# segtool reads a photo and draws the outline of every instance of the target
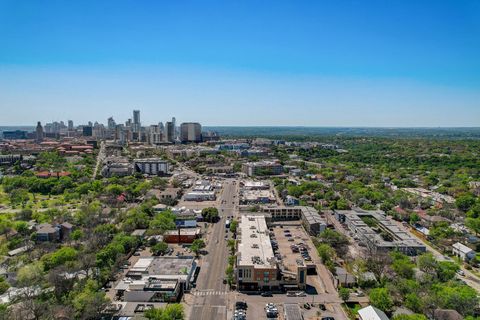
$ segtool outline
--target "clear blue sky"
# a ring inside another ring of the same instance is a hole
[[[125,121],[135,107],[142,111],[142,123],[154,123],[176,116],[179,121],[198,121],[206,125],[294,125],[317,126],[480,126],[480,1],[378,0],[374,1],[125,1],[0,0],[0,125],[21,124],[72,119],[79,124],[89,120],[105,122],[110,115],[120,122]]]

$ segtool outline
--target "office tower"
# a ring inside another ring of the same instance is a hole
[[[82,135],[84,136],[91,137],[93,134],[93,127],[89,125],[90,126],[83,126],[82,131]],[[91,124],[91,122],[88,123]]]
[[[201,142],[201,125],[198,123],[191,122],[187,123],[182,123],[180,127],[180,140],[183,142]]]
[[[139,133],[140,131],[140,125],[141,127],[140,118],[140,111],[138,110],[134,110],[133,113],[133,125],[132,129],[134,133]]]
[[[93,127],[93,123],[90,121],[89,120],[88,125],[89,127]]]
[[[114,117],[109,117],[107,121],[108,123],[107,125],[109,130],[115,130],[116,126],[116,124],[113,118]]]
[[[164,124],[161,122],[159,122],[158,127],[159,125],[159,128],[163,133],[164,129]]]
[[[44,134],[43,129],[43,128],[40,121],[38,123],[37,121],[36,134],[36,142],[39,143],[43,141]]]
[[[173,133],[173,139],[176,140],[178,136],[177,132],[176,119],[175,117],[172,117]]]
[[[166,122],[165,127],[165,134],[164,136],[167,142],[173,142],[174,140],[174,127],[173,122]]]
[[[68,131],[73,131],[74,129],[74,124],[72,120],[68,120]]]

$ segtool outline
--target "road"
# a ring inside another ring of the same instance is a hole
[[[105,143],[106,142],[102,141],[100,143],[100,148],[98,153],[94,170],[92,178],[92,180],[95,180],[100,166],[105,158],[106,154],[105,153]]]
[[[237,197],[237,184],[232,180],[225,180],[223,188],[219,198],[220,205],[218,207],[221,220],[212,226],[208,238],[207,250],[208,254],[202,258],[200,273],[198,279],[196,289],[192,292],[194,299],[189,319],[196,320],[227,319],[227,309],[229,304],[228,297],[229,293],[227,285],[223,283],[228,261],[228,257],[227,240],[224,238],[227,233],[225,226],[226,217],[234,215]]]

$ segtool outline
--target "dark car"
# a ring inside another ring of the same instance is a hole
[[[325,305],[323,304],[319,304],[319,308],[323,311],[327,310],[326,309]]]
[[[235,308],[238,309],[244,310],[247,309],[247,304],[246,302],[238,301],[235,304]]]
[[[273,297],[272,292],[262,292],[261,295],[263,297],[272,297],[272,295]]]
[[[335,320],[334,317],[322,317],[321,320]]]

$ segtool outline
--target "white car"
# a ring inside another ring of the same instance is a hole
[[[295,296],[300,297],[305,297],[306,295],[306,293],[302,291],[301,292],[297,292],[295,295]]]

